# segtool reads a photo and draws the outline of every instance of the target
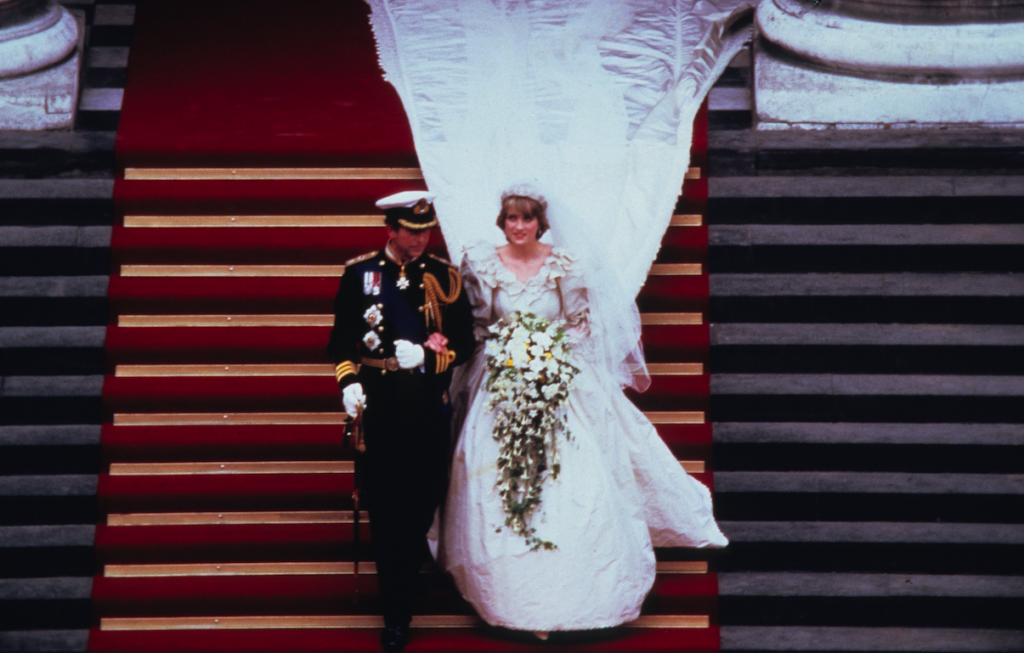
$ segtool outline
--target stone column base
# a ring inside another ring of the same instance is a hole
[[[78,44],[71,56],[62,62],[40,71],[15,77],[0,79],[0,130],[12,130],[35,131],[73,128],[78,98],[80,73],[85,35],[85,18],[82,12],[75,10],[73,14],[78,23]]]
[[[888,81],[850,75],[819,68],[778,51],[759,38],[754,43],[755,105],[756,128],[760,130],[799,128],[809,129],[842,128],[847,129],[904,127],[967,126],[1024,127],[1024,79],[994,77],[959,81],[952,83]]]

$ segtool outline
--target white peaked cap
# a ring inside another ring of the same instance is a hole
[[[432,203],[435,199],[435,194],[425,191],[403,191],[381,199],[376,202],[376,207],[380,209],[407,208],[413,208],[419,201],[424,200],[428,203]]]

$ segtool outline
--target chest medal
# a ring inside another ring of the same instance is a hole
[[[378,271],[365,271],[363,278],[363,291],[365,296],[376,296],[380,294],[382,274]]]
[[[399,277],[396,282],[396,287],[400,290],[404,290],[408,288],[410,284],[409,280],[405,273],[405,266],[403,265],[400,269]]]

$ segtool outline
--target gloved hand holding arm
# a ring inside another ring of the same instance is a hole
[[[411,369],[423,366],[425,354],[422,346],[414,344],[406,340],[397,340],[395,343],[395,356],[398,361],[399,365],[402,369]]]

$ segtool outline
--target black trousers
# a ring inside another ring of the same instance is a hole
[[[447,490],[450,438],[450,421],[438,408],[435,390],[421,373],[402,371],[382,375],[375,369],[360,372],[367,400],[367,407],[363,417],[366,449],[363,459],[363,493],[369,519],[385,626],[407,626],[411,619],[419,589],[418,576],[428,554],[426,539],[435,511]]]

